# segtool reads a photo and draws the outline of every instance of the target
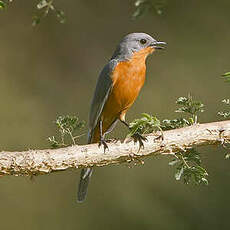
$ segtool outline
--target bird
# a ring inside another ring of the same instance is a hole
[[[102,144],[105,152],[108,146],[105,140],[105,135],[112,131],[118,121],[120,121],[129,128],[129,124],[125,120],[126,113],[136,99],[145,81],[146,69],[146,57],[158,49],[163,49],[166,44],[165,42],[155,40],[153,37],[145,33],[130,33],[122,39],[116,48],[110,60],[104,67],[99,75],[91,104],[89,118],[88,139],[88,143],[99,143],[99,148]],[[87,193],[88,186],[93,169],[91,168],[85,168],[81,170],[77,196],[77,202],[81,203],[85,200]],[[146,141],[146,138],[136,132],[133,136],[135,142],[139,141],[139,148],[144,147],[143,141]]]

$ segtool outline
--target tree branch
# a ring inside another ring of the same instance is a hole
[[[137,160],[142,158],[161,154],[164,155],[169,155],[195,146],[214,145],[230,141],[230,120],[225,121],[194,125],[189,127],[171,130],[163,132],[163,140],[159,138],[159,134],[150,134],[146,136],[148,140],[145,144],[145,148],[138,151],[138,144],[136,144],[132,141],[126,141],[124,144],[119,141],[115,142],[109,144],[109,150],[104,153],[102,148],[98,148],[98,144],[82,145],[77,145],[69,147],[57,149],[31,150],[19,152],[8,152],[4,151],[0,152],[0,175],[33,175],[44,174],[56,171],[64,170],[72,168],[77,168],[99,166],[103,166],[113,164],[119,164],[125,162],[129,162],[135,159]]]

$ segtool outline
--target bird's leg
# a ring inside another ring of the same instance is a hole
[[[108,149],[109,149],[107,144],[104,138],[105,135],[103,133],[102,120],[100,120],[99,125],[100,133],[100,137],[99,146],[98,144],[99,148],[102,144],[104,148],[104,154],[107,148]]]
[[[138,153],[142,147],[144,150],[144,145],[143,141],[147,141],[147,138],[146,138],[140,134],[138,133],[136,133],[131,136],[134,140],[134,143],[139,142],[139,148]],[[130,127],[128,123],[127,123],[123,120],[120,121],[130,129]]]

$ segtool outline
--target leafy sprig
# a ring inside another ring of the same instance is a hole
[[[176,102],[177,105],[181,106],[174,112],[181,113],[186,113],[190,116],[189,120],[191,124],[196,124],[198,121],[198,113],[204,112],[204,104],[202,102],[194,100],[193,99],[191,95],[188,95],[188,97],[179,97]]]
[[[65,23],[66,19],[64,11],[58,9],[54,3],[54,0],[39,0],[37,4],[36,5],[37,11],[38,11],[34,17],[33,15],[32,24],[34,26],[35,26],[39,24],[43,18],[45,18],[50,12],[54,12],[57,18],[60,23]],[[14,0],[0,0],[0,10],[2,10],[8,7],[10,3],[14,2],[12,1]]]
[[[130,123],[130,131],[129,135],[131,136],[136,133],[143,134],[150,133],[157,130],[167,130],[185,127],[191,125],[196,124],[198,121],[198,114],[202,112],[204,112],[204,106],[202,102],[194,100],[191,96],[190,94],[188,97],[180,97],[176,100],[176,104],[180,106],[175,112],[180,113],[184,113],[186,114],[188,118],[184,118],[182,117],[174,119],[165,119],[161,121],[155,116],[147,114],[148,113],[143,113],[141,118],[136,119]]]
[[[0,1],[0,8],[1,10],[5,8],[6,7],[6,3],[4,1]]]
[[[169,130],[179,128],[185,127],[191,125],[191,123],[187,120],[184,118],[178,118],[174,119],[171,119],[173,120],[167,119],[162,120],[161,125],[162,130]]]
[[[174,119],[166,119],[162,120],[161,124],[161,128],[164,130],[168,130],[173,129],[180,128],[192,125],[197,123],[198,121],[198,114],[202,112],[204,112],[204,105],[201,101],[197,101],[193,99],[191,95],[188,95],[188,97],[180,97],[176,100],[176,104],[180,106],[180,107],[175,110],[176,113],[182,113],[186,114],[186,118],[182,117]]]
[[[222,76],[225,80],[226,82],[230,82],[230,72],[227,72],[222,75]]]
[[[53,136],[48,138],[49,143],[50,143],[52,148],[64,147],[72,144],[76,144],[76,142],[75,140],[81,136],[83,135],[80,135],[76,136],[76,132],[83,128],[85,126],[85,122],[84,121],[80,121],[78,117],[74,116],[67,115],[65,116],[58,116],[55,122],[55,124],[57,128],[58,133],[58,137]]]
[[[2,1],[2,0],[0,2],[0,10],[2,10],[8,7],[10,3],[14,2],[12,1],[14,0],[6,0]]]
[[[169,163],[170,166],[177,166],[176,169],[175,178],[176,180],[180,180],[182,179],[185,184],[188,184],[193,183],[197,185],[204,184],[204,185],[208,185],[208,178],[207,180],[208,175],[207,171],[202,167],[201,166],[201,161],[200,154],[196,149],[192,148],[183,152],[176,153],[175,155],[175,159],[170,162]]]
[[[130,131],[128,135],[131,136],[132,136],[136,133],[142,134],[149,133],[154,132],[152,131],[162,130],[161,127],[160,121],[157,117],[150,115],[146,113],[142,113],[142,117],[138,119],[136,119],[129,124]]]
[[[55,13],[57,18],[60,23],[65,23],[66,20],[64,11],[63,11],[59,9],[54,5],[53,0],[39,0],[38,4],[36,5],[37,9],[39,12],[33,17],[32,24],[34,26],[38,25],[40,23],[42,19],[46,17],[49,13],[51,11]]]
[[[148,12],[154,12],[158,14],[159,15],[161,15],[166,4],[166,0],[136,0],[134,4],[136,9],[135,10],[132,16],[134,20],[142,16]]]
[[[222,102],[227,108],[227,112],[226,110],[224,111],[220,111],[216,114],[224,118],[230,118],[230,99],[223,99]],[[222,76],[226,82],[230,83],[230,72],[228,72],[222,75]]]
[[[230,118],[230,110],[228,111],[219,111],[217,114],[222,117],[225,118]],[[230,99],[223,99],[222,102],[224,105],[230,109]]]
[[[161,121],[155,116],[143,113],[141,118],[137,119],[130,123],[130,130],[129,137],[136,133],[142,134],[151,133],[158,130],[167,130],[179,128],[189,126],[198,123],[198,114],[204,111],[204,106],[202,102],[194,100],[190,95],[187,97],[180,97],[176,100],[176,104],[180,107],[174,112],[186,114],[186,118],[182,117],[174,119],[165,119]],[[177,181],[183,179],[185,184],[193,183],[198,184],[208,184],[207,178],[208,174],[206,170],[201,166],[200,154],[193,148],[175,154],[175,159],[168,164],[176,166],[176,170],[175,177]]]

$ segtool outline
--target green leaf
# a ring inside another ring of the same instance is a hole
[[[230,72],[226,72],[226,73],[221,76],[230,76]]]
[[[173,160],[168,163],[170,166],[174,166],[176,164],[180,162],[180,160],[176,159]]]
[[[218,115],[224,118],[229,118],[230,116],[230,110],[229,112],[225,112],[221,111],[217,113]]]
[[[45,0],[41,0],[37,5],[37,7],[39,10],[43,8],[48,6],[50,3]]]
[[[175,175],[175,179],[178,180],[180,180],[182,175],[183,175],[184,169],[183,167],[182,167],[178,169]]]
[[[132,17],[134,19],[140,18],[148,12],[154,12],[158,14],[159,15],[161,15],[166,4],[166,0],[136,0],[134,4],[136,9],[133,14]]]
[[[221,76],[224,77],[224,78],[226,82],[230,82],[230,72],[227,72]]]
[[[135,3],[136,10],[134,12],[132,16],[134,20],[135,19],[136,19],[142,16],[148,11],[151,6],[151,5],[150,1],[146,0],[137,0]]]
[[[55,138],[54,136],[50,137],[49,136],[48,140],[50,143],[52,148],[58,148],[60,146],[58,142]]]
[[[37,25],[41,22],[41,18],[37,16],[34,16],[32,20],[32,26],[36,26]]]
[[[6,3],[2,1],[0,1],[0,10],[4,9],[6,7]]]
[[[209,182],[206,178],[202,177],[201,179],[201,183],[205,185],[208,185],[209,183]]]
[[[60,23],[62,23],[62,24],[66,22],[66,19],[64,11],[60,10],[56,10],[57,17]]]
[[[223,99],[222,102],[227,105],[230,105],[230,99]]]

